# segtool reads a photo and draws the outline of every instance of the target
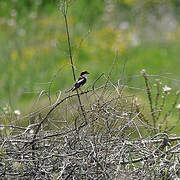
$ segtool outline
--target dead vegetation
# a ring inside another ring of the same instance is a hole
[[[85,120],[77,100],[77,93],[69,95],[57,101],[46,109],[37,110],[25,117],[19,118],[18,123],[25,121],[31,122],[27,127],[23,126],[17,126],[17,119],[5,126],[1,125],[2,130],[0,143],[1,147],[0,162],[0,176],[5,179],[11,178],[16,179],[97,179],[174,179],[180,176],[179,154],[180,150],[180,137],[169,137],[168,133],[163,132],[156,128],[157,133],[154,135],[154,130],[153,121],[145,122],[145,116],[136,102],[134,96],[125,96],[122,88],[112,86],[110,82],[99,88],[89,90],[79,93],[82,103],[87,122]],[[34,117],[34,121],[32,122],[32,117]]]

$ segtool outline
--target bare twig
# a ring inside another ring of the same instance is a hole
[[[74,63],[72,53],[71,41],[70,36],[68,24],[67,18],[68,6],[68,2],[65,0],[63,3],[65,4],[63,5],[64,9],[62,12],[64,17],[66,30],[67,39],[68,43],[69,55],[71,64],[72,70],[74,81],[76,81],[75,71],[74,67]],[[81,110],[85,121],[85,123],[87,123],[87,119],[86,116],[85,111],[82,104],[78,90],[77,88],[76,90],[78,99],[80,107]]]

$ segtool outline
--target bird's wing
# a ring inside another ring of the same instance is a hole
[[[84,79],[81,75],[76,82],[75,84],[78,83],[82,83],[80,82],[84,81]]]
[[[73,85],[72,88],[69,89],[65,91],[67,93],[71,91],[73,91],[78,88],[80,87],[81,82],[85,81],[83,80],[85,79],[81,76],[80,76]]]

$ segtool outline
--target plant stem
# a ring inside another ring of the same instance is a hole
[[[69,52],[69,56],[72,68],[72,70],[74,81],[76,81],[76,79],[74,65],[72,53],[72,49],[70,36],[68,24],[67,17],[67,11],[64,11],[63,14],[65,22],[66,31],[68,46]],[[85,124],[87,124],[87,120],[84,108],[83,108],[82,104],[78,90],[77,88],[76,90],[77,94],[80,107],[85,121]]]

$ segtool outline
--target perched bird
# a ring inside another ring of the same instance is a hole
[[[86,71],[82,71],[80,74],[80,76],[76,81],[71,89],[65,91],[66,93],[72,91],[73,91],[79,88],[85,84],[87,79],[86,75],[90,73]]]

